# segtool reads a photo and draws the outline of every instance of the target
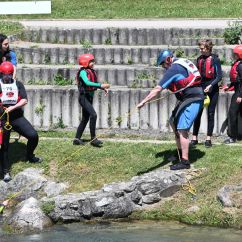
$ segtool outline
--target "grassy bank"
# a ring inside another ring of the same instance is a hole
[[[132,0],[134,1],[122,0],[117,1],[111,0],[96,0],[90,1],[78,0],[80,1],[72,0],[52,0],[52,15],[35,15],[11,16],[11,18],[36,18],[81,19],[101,19],[138,18],[204,18],[240,18],[242,15],[242,4],[241,0],[233,0],[229,1],[225,0],[206,0],[202,1],[192,0],[182,0],[184,1],[176,0],[171,1],[165,0],[153,0],[149,1],[143,0]],[[4,18],[8,18],[10,16],[4,16]]]
[[[132,143],[106,142],[103,148],[95,148],[88,145],[84,147],[73,146],[69,138],[65,140],[41,140],[37,149],[36,153],[44,158],[44,163],[31,166],[44,168],[45,173],[58,181],[67,182],[70,184],[69,192],[79,192],[100,189],[103,185],[108,183],[128,180],[132,177],[153,170],[158,167],[162,167],[167,168],[169,164],[165,163],[167,156],[176,152],[174,144],[163,144],[163,145],[143,143]],[[188,192],[181,190],[176,194],[174,199],[170,201],[166,201],[162,206],[158,205],[150,210],[142,211],[134,213],[131,217],[137,219],[173,220],[180,221],[190,224],[200,224],[216,226],[230,226],[237,227],[241,224],[242,218],[242,214],[232,214],[223,212],[223,208],[217,200],[216,195],[219,189],[226,184],[235,184],[241,182],[242,166],[242,151],[241,146],[235,146],[215,145],[210,149],[205,149],[203,145],[199,145],[198,148],[191,151],[191,160],[196,168],[200,168],[204,167],[208,169],[200,177],[191,182],[196,188],[197,192],[197,196],[194,200]],[[12,173],[14,174],[30,166],[24,160],[25,143],[16,143],[11,144],[11,159],[14,163]],[[185,212],[188,208],[195,205],[201,208],[198,212],[194,213]]]

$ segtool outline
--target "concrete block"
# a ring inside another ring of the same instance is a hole
[[[161,94],[160,98],[161,98],[158,103],[159,115],[159,128],[161,131],[162,132],[167,132],[171,130],[169,123],[170,114],[169,111],[170,110],[169,105],[170,107],[169,100],[169,95],[174,95],[172,94],[171,94],[167,91],[163,91]]]
[[[77,89],[76,87],[73,91],[73,95],[70,96],[71,100],[70,99],[72,106],[71,112],[72,122],[72,127],[78,128],[77,127],[79,126],[82,115],[82,110],[80,105],[78,101],[79,94]]]
[[[130,108],[129,106],[130,114],[130,128],[133,129],[138,129],[140,128],[139,123],[139,113],[137,109],[136,110],[136,105],[139,103],[140,99],[140,90],[138,89],[131,89],[130,92]]]
[[[72,126],[72,103],[71,103],[73,92],[71,88],[66,88],[63,90],[63,94],[64,98],[62,98],[62,115],[61,113],[62,120],[65,126],[70,127]]]
[[[33,113],[33,120],[32,124],[36,127],[41,127],[42,125],[42,119],[43,119],[41,110],[42,106],[42,90],[34,90],[34,94],[32,99],[33,111],[32,109]]]
[[[109,128],[111,125],[111,121],[110,104],[110,95],[106,96],[105,96],[104,92],[101,92],[100,97],[100,126],[103,128]]]
[[[127,28],[123,28],[119,29],[119,44],[122,45],[128,45],[128,37],[129,33]]]
[[[150,128],[150,108],[148,104],[144,105],[140,110],[139,108],[139,118],[140,116],[139,125],[140,129],[144,129],[145,130]],[[149,93],[149,91],[145,90],[141,90],[140,94],[140,98],[139,102],[141,102]]]
[[[46,128],[50,128],[52,124],[52,111],[51,113],[52,107],[52,97],[51,99],[52,90],[50,89],[46,89],[48,90],[42,90],[44,91],[44,95],[42,95],[43,114],[42,115],[43,118],[42,127]]]
[[[130,109],[129,105],[130,95],[130,90],[126,89],[128,90],[121,90],[123,91],[119,92],[120,98],[120,115],[121,119],[120,128],[126,129],[129,128],[130,118]]]
[[[51,113],[52,111],[52,122],[54,126],[58,126],[59,123],[63,121],[62,116],[62,98],[64,98],[63,93],[60,89],[53,89],[52,96],[52,108]]]
[[[116,91],[110,91],[110,114],[111,128],[119,128],[121,124],[122,120],[120,109],[121,104],[120,95],[120,91]]]

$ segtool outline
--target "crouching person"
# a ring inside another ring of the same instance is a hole
[[[2,117],[1,121],[1,125],[3,133],[3,138],[0,152],[1,158],[1,163],[4,177],[4,181],[7,182],[11,180],[10,172],[11,164],[9,160],[8,153],[9,144],[11,129],[28,139],[27,145],[27,149],[26,158],[29,162],[33,163],[37,163],[42,161],[42,159],[35,156],[34,151],[38,144],[38,136],[37,132],[24,116],[22,107],[27,104],[27,96],[26,91],[24,85],[20,82],[13,79],[14,67],[11,62],[3,62],[0,66],[0,72],[2,73],[2,77],[0,80],[0,104],[5,113]],[[9,123],[5,123],[8,121],[7,116],[9,116]]]

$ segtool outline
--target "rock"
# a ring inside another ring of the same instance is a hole
[[[160,201],[161,199],[160,195],[158,194],[160,193],[152,193],[154,194],[145,195],[147,196],[142,196],[142,202],[146,204],[152,204]]]
[[[219,190],[217,197],[220,202],[221,202],[224,207],[232,207],[233,205],[233,203],[230,197],[230,193],[235,190],[233,189],[236,187],[232,186],[225,186]]]
[[[18,205],[13,213],[13,216],[8,219],[7,224],[11,226],[15,231],[17,230],[22,232],[33,231],[40,231],[47,227],[51,226],[52,224],[50,218],[45,215],[42,211],[39,203],[35,198],[31,197],[30,198],[22,202]]]
[[[60,194],[67,188],[68,188],[68,185],[67,185],[63,183],[57,183],[52,181],[48,181],[45,187],[44,186],[44,191],[47,195],[48,197],[52,196],[56,196]]]
[[[193,206],[189,208],[185,211],[188,213],[195,213],[199,211],[200,209],[200,207],[198,206]]]
[[[240,209],[241,209],[242,205],[242,186],[241,184],[239,185],[227,185],[220,189],[217,195],[218,200],[221,202],[224,207],[236,207]]]
[[[16,175],[10,182],[6,183],[2,181],[0,183],[0,200],[3,200],[7,197],[13,194],[18,194],[19,201],[20,200],[24,200],[32,196],[36,197],[39,190],[44,186],[47,181],[47,180],[42,174],[43,170],[32,168],[28,168],[21,172]]]

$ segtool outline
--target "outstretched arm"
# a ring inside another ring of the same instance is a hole
[[[162,87],[161,86],[157,86],[153,89],[152,89],[150,93],[137,105],[137,108],[139,108],[143,107],[145,103],[146,103],[158,95],[158,92],[159,94],[162,90]]]

